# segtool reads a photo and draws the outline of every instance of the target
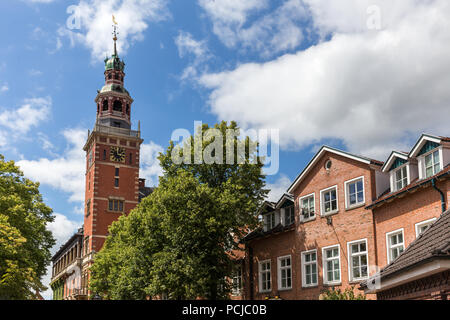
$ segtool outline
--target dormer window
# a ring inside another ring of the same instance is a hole
[[[440,154],[440,150],[437,150],[425,156],[425,178],[431,177],[432,176],[438,173],[441,169]]]
[[[394,171],[395,187],[395,191],[400,190],[407,186],[408,182],[407,170],[407,166],[404,166]]]
[[[295,213],[294,206],[290,206],[285,208],[285,225],[288,226],[294,223],[295,223]]]
[[[268,231],[274,228],[275,226],[275,212],[271,212],[273,213],[266,214],[264,217],[264,226],[265,231]]]

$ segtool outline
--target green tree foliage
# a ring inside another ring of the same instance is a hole
[[[160,179],[159,187],[126,217],[121,217],[118,222],[112,224],[110,234],[103,249],[97,254],[95,262],[92,268],[93,274],[91,285],[93,291],[101,293],[112,299],[142,299],[148,296],[158,296],[164,293],[174,299],[194,299],[198,297],[213,299],[227,298],[231,288],[226,278],[230,276],[232,268],[232,250],[239,250],[239,241],[248,228],[254,228],[258,223],[256,213],[268,191],[263,189],[265,184],[260,161],[251,164],[253,153],[248,151],[252,143],[248,138],[244,141],[247,152],[246,160],[227,164],[194,164],[194,137],[185,143],[184,156],[186,156],[186,148],[191,148],[191,164],[182,163],[178,164],[173,161],[172,154],[176,149],[172,142],[169,147],[159,158],[164,175]],[[214,126],[216,133],[221,131],[223,140],[223,159],[226,159],[230,144],[234,145],[232,157],[237,161],[238,139],[228,140],[228,149],[225,140],[228,129],[238,129],[235,123],[228,124],[223,122]],[[211,150],[213,156],[217,155],[218,150],[211,147],[217,137],[201,142],[199,150]],[[209,129],[208,125],[203,125],[203,131]]]
[[[337,289],[333,288],[323,292],[320,296],[320,300],[366,300],[366,296],[362,294],[355,295],[354,291],[354,287],[350,287],[352,288],[347,288],[343,291],[340,290],[342,289]]]
[[[0,299],[33,299],[35,291],[42,291],[46,289],[41,282],[51,258],[50,251],[55,242],[50,231],[46,229],[47,223],[53,222],[52,210],[43,203],[41,195],[38,190],[39,184],[24,178],[22,173],[13,161],[6,162],[0,154]]]

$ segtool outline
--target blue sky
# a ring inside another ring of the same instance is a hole
[[[173,131],[181,127],[192,131],[195,119],[211,125],[222,120],[236,120],[243,128],[280,129],[280,165],[278,174],[267,178],[274,199],[285,190],[322,144],[326,144],[384,161],[391,150],[408,150],[422,132],[448,136],[450,89],[450,6],[446,0],[424,1],[351,0],[343,1],[309,0],[202,0],[180,1],[158,0],[12,0],[0,2],[0,153],[17,162],[28,177],[41,182],[41,192],[58,217],[51,227],[58,239],[58,247],[83,221],[84,154],[82,150],[87,134],[94,124],[96,109],[94,97],[103,84],[104,56],[112,51],[111,28],[113,13],[119,25],[119,54],[126,62],[125,85],[135,101],[132,107],[133,127],[140,119],[143,139],[141,175],[151,184],[156,184],[159,168],[155,156],[167,146]]]

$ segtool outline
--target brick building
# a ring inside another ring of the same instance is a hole
[[[61,248],[53,258],[53,271],[51,283],[55,299],[87,299],[92,294],[88,291],[89,275],[89,269],[94,261],[95,253],[101,249],[108,234],[108,227],[122,215],[127,214],[146,196],[154,190],[145,186],[145,179],[139,179],[140,146],[143,141],[140,136],[140,124],[137,131],[131,129],[131,109],[133,100],[124,86],[125,64],[118,56],[116,48],[116,36],[114,36],[114,54],[109,58],[105,59],[104,85],[95,98],[97,116],[93,131],[88,133],[88,137],[84,149],[86,153],[85,200],[84,223],[82,233],[78,232],[65,244]],[[80,268],[75,280],[69,268]],[[72,250],[72,246],[76,246],[75,255]],[[64,281],[70,277],[72,282]]]
[[[277,297],[284,299],[317,299],[325,289],[354,287],[358,292],[359,283],[376,274],[379,269],[396,260],[408,246],[436,220],[448,206],[450,191],[450,138],[423,135],[410,152],[393,152],[386,163],[327,147],[323,147],[300,174],[278,203],[266,202],[261,209],[264,227],[245,236],[246,254],[244,280],[244,299],[265,299]],[[294,209],[293,219],[289,218],[291,211],[281,210],[286,199],[290,199]],[[369,289],[367,298],[376,299],[375,295]]]
[[[448,300],[450,293],[450,212],[449,209],[436,220],[436,221],[423,231],[399,257],[386,267],[372,279],[364,281],[360,286],[367,292],[376,293],[378,300]],[[378,286],[374,285],[378,282]]]

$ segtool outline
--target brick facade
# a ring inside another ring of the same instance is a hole
[[[338,288],[343,290],[352,286],[356,294],[363,293],[358,285],[365,279],[374,275],[414,242],[420,232],[425,232],[430,225],[439,218],[449,205],[450,185],[450,138],[423,135],[416,144],[410,153],[393,153],[386,163],[349,154],[343,151],[327,147],[322,148],[294,182],[288,191],[291,195],[295,204],[295,225],[290,228],[278,226],[255,237],[257,231],[250,234],[245,238],[246,250],[245,295],[245,299],[263,299],[278,298],[291,300],[296,299],[319,299],[320,293],[329,288]],[[280,277],[278,259],[287,255],[291,255],[291,270],[292,286],[284,289],[279,287]],[[363,181],[364,200],[352,207],[348,206],[350,190],[347,182]],[[271,289],[261,293],[261,280],[266,278],[265,272],[260,273],[259,267],[262,261],[271,261]],[[337,210],[329,215],[324,212],[325,195],[334,196],[328,189],[333,187],[337,195]],[[303,220],[303,201],[310,196],[315,196],[308,203],[314,203],[315,218]],[[423,298],[430,297],[431,292],[424,292],[420,297],[419,290],[413,288],[424,282],[417,281],[404,287],[416,295],[403,295],[402,298]],[[306,253],[309,259],[315,255],[315,265],[317,273],[316,283],[309,278],[314,272],[306,271],[306,267],[315,269],[307,259],[303,260],[302,253]],[[339,257],[340,280],[327,283],[327,276],[335,277],[327,271],[329,267],[333,272],[336,265]],[[276,211],[277,203],[268,203],[262,213],[263,217]],[[355,278],[351,275],[363,274],[358,264],[367,266],[368,270],[367,274]],[[369,292],[367,299],[376,299],[376,294]],[[330,246],[338,248],[338,253],[329,250]],[[434,161],[430,167],[430,154],[434,157]],[[400,175],[398,170],[404,170],[408,174]],[[395,155],[402,159],[396,161]],[[325,259],[326,252],[330,255]],[[402,176],[405,180],[400,183]]]

